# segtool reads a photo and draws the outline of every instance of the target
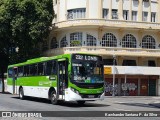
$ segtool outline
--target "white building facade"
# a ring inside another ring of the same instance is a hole
[[[160,94],[160,13],[160,0],[53,0],[53,3],[55,14],[53,22],[53,28],[50,35],[48,40],[44,42],[43,49],[45,56],[51,56],[68,53],[73,53],[82,52],[86,53],[97,54],[103,56],[105,67],[107,69],[111,69],[111,73],[105,73],[106,87],[106,95],[112,95],[112,84],[114,80],[115,82],[115,94],[121,96],[119,95],[144,96],[159,96]],[[113,74],[115,74],[115,81],[113,78]],[[115,64],[115,67],[112,65]]]

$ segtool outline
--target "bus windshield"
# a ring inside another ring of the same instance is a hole
[[[73,74],[72,79],[75,81],[73,82],[82,83],[103,83],[103,66],[102,64],[98,64],[98,62],[92,61],[74,61],[72,64],[72,73],[73,71],[72,76]]]

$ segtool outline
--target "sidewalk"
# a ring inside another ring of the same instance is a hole
[[[12,93],[6,92],[0,92],[0,94],[10,94]]]
[[[129,99],[129,100],[133,98],[133,99],[140,100],[148,100],[148,103],[147,104],[154,107],[160,108],[160,96],[105,96],[105,98],[104,96],[105,100],[110,99],[117,99],[121,98],[119,99],[124,100]]]

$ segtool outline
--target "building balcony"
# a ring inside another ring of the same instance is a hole
[[[113,74],[113,69],[115,69],[115,74],[118,75],[158,75],[158,76],[160,75],[159,70],[160,72],[160,67],[156,67],[142,66],[118,66],[112,67],[114,66],[109,66],[105,65],[104,68],[105,69],[110,69],[110,71],[105,73],[104,71],[105,76],[106,75],[109,74],[107,75],[112,74]]]
[[[100,27],[99,26],[103,27],[122,28],[138,29],[140,29],[157,30],[159,30],[160,26],[160,23],[146,22],[131,21],[119,20],[114,20],[98,19],[77,19],[75,20],[71,20],[59,22],[53,24],[53,27],[56,28],[63,28],[79,26],[81,27],[88,26],[86,27],[91,26],[96,26]]]
[[[84,46],[82,47],[67,47],[61,48],[51,49],[45,52],[44,53],[45,56],[51,56],[63,54],[74,53],[84,53],[93,54],[104,55],[108,55],[113,56],[113,54],[116,56],[127,56],[144,57],[160,57],[160,49],[151,49],[135,48],[123,48],[119,47],[115,48],[109,47],[97,47],[99,46],[92,47],[88,46]]]

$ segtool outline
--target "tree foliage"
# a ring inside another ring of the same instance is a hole
[[[53,7],[52,0],[1,0],[0,5],[0,48],[3,48],[2,51],[6,50],[5,52],[11,53],[13,56],[13,48],[19,47],[19,51],[16,57],[19,58],[15,61],[23,61],[30,58],[36,57],[39,53],[38,48],[39,43],[46,39],[49,33],[49,29],[48,29],[52,22],[53,16]]]
[[[40,55],[39,48],[39,44],[45,39],[46,39],[49,34],[49,26],[51,26],[54,12],[53,11],[53,5],[52,0],[0,0],[0,59],[0,68],[1,70],[3,66],[5,69],[9,62],[9,64],[11,64],[24,61],[31,58],[37,57]],[[15,48],[18,48],[18,52],[15,51]],[[2,64],[2,62],[4,63],[6,64]]]

